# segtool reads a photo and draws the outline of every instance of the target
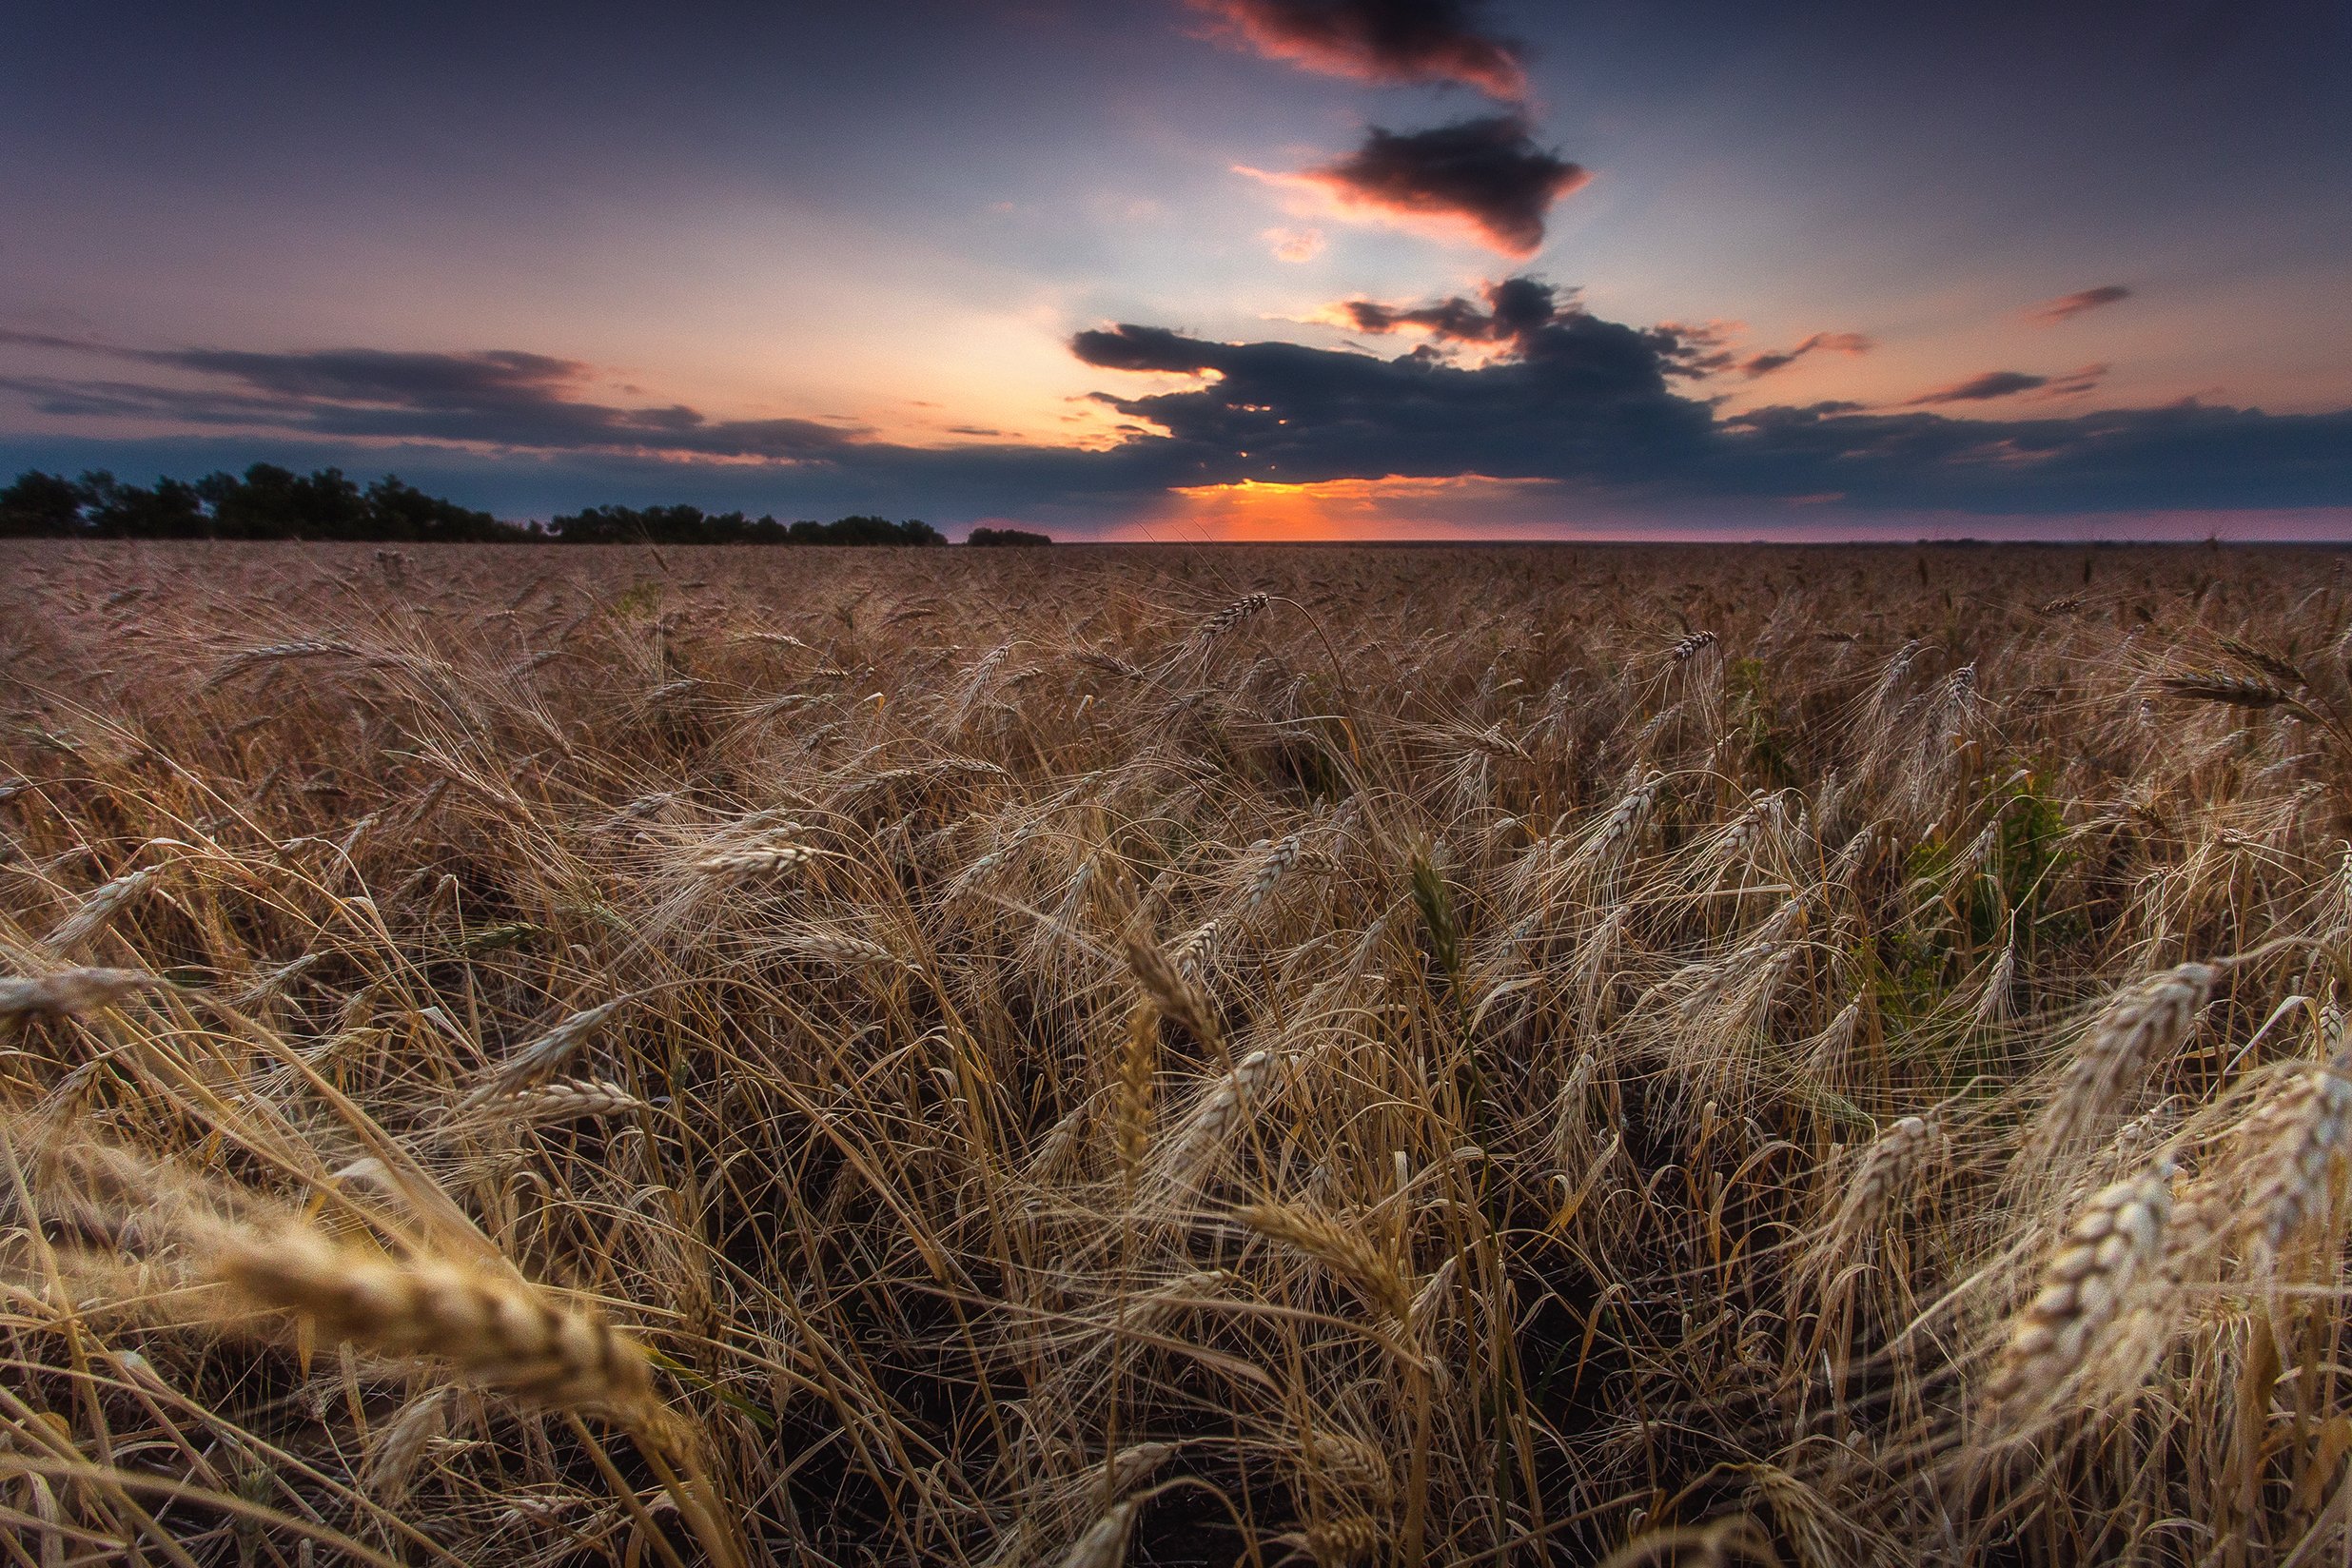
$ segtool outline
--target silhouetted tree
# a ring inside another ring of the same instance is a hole
[[[857,515],[839,519],[830,524],[796,520],[790,530],[791,542],[845,545],[939,545],[947,542],[943,535],[929,524],[913,519],[898,524],[878,516]]]
[[[598,506],[554,518],[546,527],[515,524],[425,493],[389,474],[363,489],[336,467],[303,475],[278,465],[255,462],[241,475],[216,471],[192,484],[166,478],[147,487],[126,483],[106,471],[86,472],[78,481],[30,469],[0,492],[0,537],[51,537],[471,542],[936,545],[948,542],[938,530],[918,519],[896,522],[875,516],[853,516],[826,524],[808,519],[786,525],[771,516],[749,518],[740,510],[710,515],[690,504],[648,507]]]
[[[29,469],[0,493],[0,537],[66,537],[83,532],[83,516],[84,495],[78,486],[61,476]]]
[[[83,474],[80,484],[88,531],[101,538],[189,539],[206,538],[209,524],[197,488],[178,480],[162,479],[151,489],[119,481],[108,471],[94,471]]]
[[[885,545],[928,545],[947,542],[938,531],[920,521],[893,522],[878,517],[851,517],[830,523],[803,519],[785,526],[767,515],[753,520],[739,511],[711,516],[689,504],[642,508],[605,505],[554,518],[549,528],[564,543],[642,542],[692,544],[766,543]]]
[[[372,538],[427,542],[484,542],[521,539],[535,539],[540,537],[499,520],[489,513],[462,507],[454,502],[428,495],[388,475],[367,487],[365,501]]]
[[[981,526],[973,529],[968,537],[967,543],[973,546],[988,547],[1029,547],[1049,545],[1054,542],[1050,537],[1041,533],[1007,528],[1002,529]]]
[[[247,468],[242,480],[223,472],[207,476],[195,487],[210,506],[215,537],[241,539],[353,539],[386,537],[370,531],[369,506],[358,486],[336,468],[328,467],[304,477],[274,464],[257,463]]]

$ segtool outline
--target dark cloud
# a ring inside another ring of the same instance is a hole
[[[1226,36],[1266,57],[1295,64],[1311,70],[1375,83],[1457,82],[1512,102],[1524,97],[1526,83],[1517,46],[1480,28],[1474,0],[1188,0],[1194,9],[1215,16]]]
[[[2031,373],[2006,371],[1986,372],[1911,400],[1911,406],[1937,405],[1994,400],[2043,387],[2048,383],[2048,378]]]
[[[1558,289],[1530,277],[1514,277],[1485,285],[1480,303],[1458,296],[1429,304],[1399,308],[1365,300],[1347,301],[1335,307],[1341,318],[1357,331],[1380,335],[1417,328],[1441,340],[1480,343],[1516,342],[1558,319],[1561,307]]]
[[[2016,516],[2165,509],[2251,509],[2352,506],[2352,410],[2284,416],[2186,402],[2166,406],[2026,420],[1960,419],[1931,413],[1862,413],[1844,406],[1764,409],[1724,422],[1718,459],[1705,476],[1733,494],[1801,496],[1834,492],[1852,508],[1949,510]]]
[[[1756,379],[1781,369],[1809,354],[1827,351],[1857,356],[1870,352],[1874,346],[1873,341],[1861,333],[1843,332],[1839,333],[1815,333],[1789,349],[1760,352],[1739,362],[1739,369],[1747,379]]]
[[[1122,323],[1109,331],[1092,330],[1080,332],[1071,340],[1072,352],[1082,363],[1100,368],[1129,371],[1195,374],[1214,367],[1222,346],[1166,328]]]
[[[2109,366],[2098,363],[2052,376],[2008,370],[1986,372],[1910,400],[1904,406],[1922,407],[1993,401],[2028,392],[2039,392],[2048,397],[2065,396],[2090,390],[2102,380]]]
[[[518,351],[450,353],[344,349],[284,354],[199,349],[147,353],[141,359],[242,382],[260,392],[292,398],[353,402],[475,409],[530,406],[561,400],[567,390],[593,378],[593,368],[579,362]]]
[[[2041,303],[2027,312],[2028,319],[2041,324],[2055,324],[2089,311],[2118,303],[2130,297],[2133,290],[2123,284],[2108,284],[2086,289]]]
[[[2043,390],[2045,397],[2064,397],[2090,391],[2098,386],[2111,368],[2109,364],[2102,363],[2087,365],[2053,377]]]
[[[1078,334],[1072,348],[1083,362],[1109,369],[1214,373],[1202,387],[1108,400],[1120,414],[1166,433],[1162,445],[1190,484],[1255,479],[1301,483],[1363,476],[1440,477],[1472,472],[1499,477],[1573,474],[1614,482],[1655,482],[1703,458],[1714,421],[1710,408],[1670,390],[1679,343],[1559,305],[1548,288],[1521,283],[1489,289],[1502,310],[1455,301],[1413,311],[1477,342],[1507,341],[1506,353],[1473,369],[1420,353],[1392,358],[1279,343],[1218,343],[1146,325]]]
[[[1575,343],[1574,334],[1565,330],[1585,315],[1573,290],[1564,291],[1533,277],[1518,276],[1484,284],[1478,302],[1460,295],[1420,305],[1396,306],[1366,300],[1344,301],[1331,308],[1336,321],[1360,332],[1383,335],[1418,330],[1440,343],[1499,345],[1507,357],[1539,358]],[[1665,323],[1638,332],[1657,360],[1662,376],[1702,377],[1726,367],[1733,358],[1721,348],[1721,333],[1714,326]]]
[[[1579,187],[1590,177],[1582,167],[1537,146],[1524,117],[1509,114],[1466,120],[1426,130],[1398,133],[1375,126],[1362,146],[1343,161],[1297,176],[1349,206],[1404,218],[1435,218],[1462,221],[1497,249],[1513,256],[1531,255],[1543,242],[1547,213],[1555,200]]]
[[[168,420],[207,426],[260,426],[325,436],[469,443],[525,450],[623,450],[712,457],[800,460],[823,457],[853,440],[859,431],[802,419],[714,420],[686,405],[625,407],[597,402],[579,395],[595,371],[578,362],[516,351],[444,353],[349,349],[284,353],[198,349],[103,353],[196,374],[210,383],[192,387],[42,378],[0,379],[0,386],[20,393],[45,413]]]

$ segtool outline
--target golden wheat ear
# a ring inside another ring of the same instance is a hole
[[[1413,1296],[1411,1285],[1394,1260],[1382,1253],[1359,1228],[1348,1226],[1328,1216],[1303,1208],[1270,1205],[1252,1205],[1235,1211],[1234,1219],[1251,1230],[1303,1254],[1347,1284],[1368,1305],[1401,1327],[1412,1317]]]
[[[167,987],[168,983],[161,977],[142,970],[109,968],[77,968],[34,977],[0,978],[0,1018],[38,1013],[65,1015],[100,1010],[119,1006],[142,992]]]
[[[2036,1293],[2015,1319],[1984,1390],[1985,1409],[1996,1423],[2016,1424],[2057,1412],[2078,1390],[2083,1377],[2104,1354],[2118,1348],[2109,1339],[2149,1297],[2158,1284],[2171,1211],[2173,1167],[2168,1159],[2095,1195],[2071,1221],[2043,1270]]]
[[[2265,709],[2295,701],[2294,691],[2273,679],[2214,673],[2201,673],[2165,677],[2161,684],[2169,695],[2186,699],[2256,710]]]
[[[1117,1568],[1126,1561],[1128,1542],[1139,1504],[1130,1499],[1116,1504],[1097,1518],[1077,1539],[1062,1560],[1061,1568]]]
[[[478,1381],[550,1405],[643,1412],[652,1406],[651,1365],[643,1349],[592,1309],[577,1306],[499,1269],[431,1256],[398,1258],[324,1237],[309,1227],[289,1224],[220,1226],[209,1239],[207,1271],[250,1311],[288,1313],[308,1323],[320,1336],[380,1354],[433,1358]]]

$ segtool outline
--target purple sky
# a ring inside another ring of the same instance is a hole
[[[1590,5],[1420,0],[991,0],[858,6],[64,5],[20,7],[0,88],[0,467],[184,476],[262,461],[387,472],[515,518],[617,500],[1041,525],[1064,537],[2010,536],[2352,536],[2352,14],[2339,4]]]

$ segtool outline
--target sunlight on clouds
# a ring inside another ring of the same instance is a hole
[[[1296,218],[1391,227],[1445,245],[1500,251],[1507,255],[1524,255],[1532,252],[1499,245],[1490,229],[1470,214],[1447,210],[1419,210],[1361,194],[1317,171],[1278,171],[1235,164],[1230,170],[1279,191],[1284,211]]]

